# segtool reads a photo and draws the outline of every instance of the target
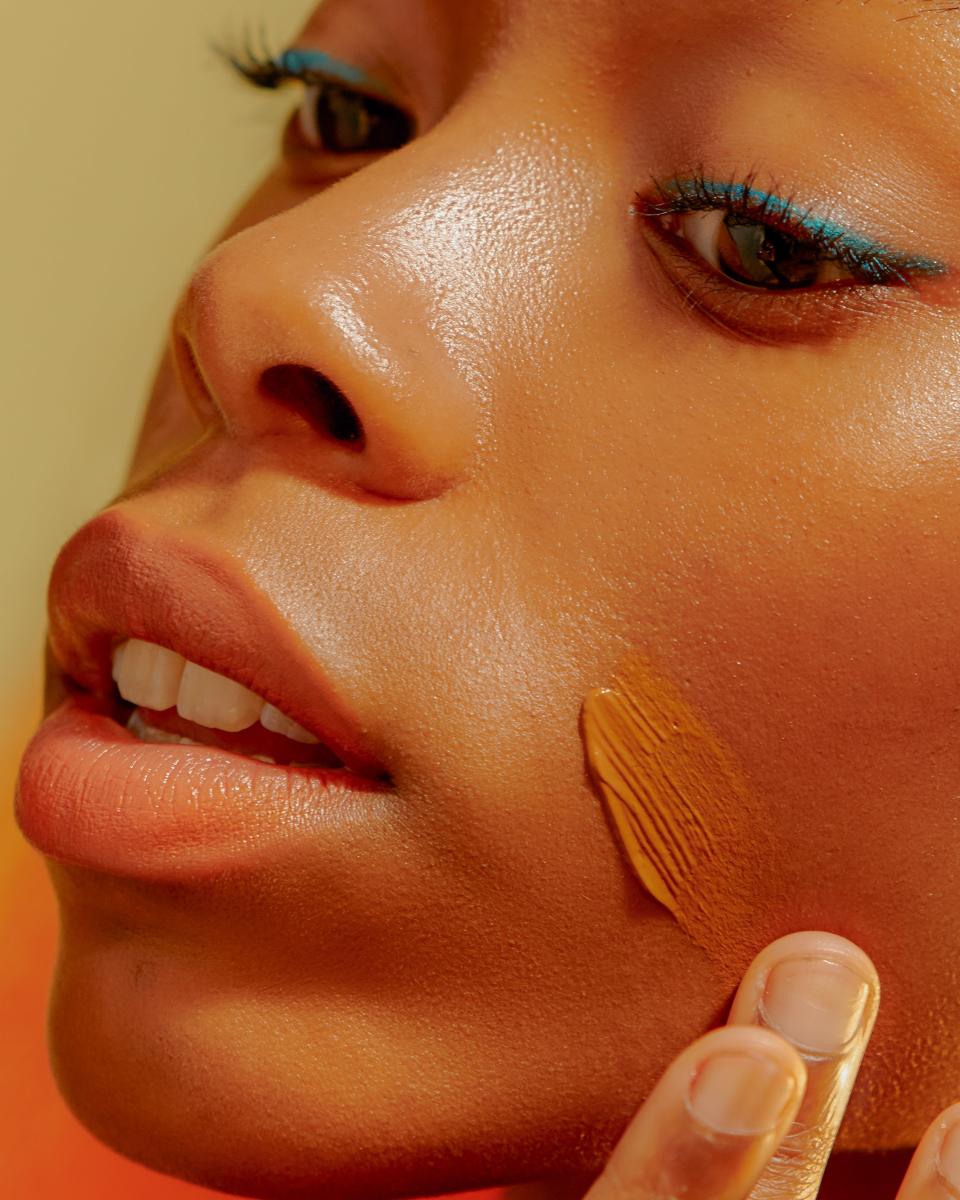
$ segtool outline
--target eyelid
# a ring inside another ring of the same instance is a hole
[[[772,291],[738,286],[701,262],[697,262],[670,239],[655,235],[644,239],[648,253],[661,268],[654,273],[666,289],[662,294],[681,316],[696,317],[708,327],[751,345],[769,346],[825,344],[851,336],[872,320],[908,311],[918,302],[914,289],[859,286]]]
[[[338,83],[363,92],[382,100],[394,102],[390,89],[363,69],[339,59],[321,50],[292,48],[283,52],[276,60],[278,66],[292,77],[305,78],[305,82],[320,85],[325,81]]]
[[[793,198],[786,199],[754,186],[756,172],[751,172],[743,182],[712,180],[699,169],[688,176],[676,175],[665,181],[652,180],[653,195],[637,193],[632,211],[649,219],[692,212],[716,211],[725,208],[741,214],[745,220],[771,225],[800,240],[805,239],[821,247],[825,254],[860,272],[867,284],[910,284],[915,276],[941,276],[949,272],[946,264],[930,257],[906,254],[865,237],[799,206]]]
[[[395,89],[361,67],[338,58],[326,51],[307,47],[289,47],[278,55],[273,53],[264,42],[256,47],[249,32],[241,44],[214,43],[211,48],[251,85],[273,91],[289,82],[318,86],[333,85],[367,95],[374,99],[400,107],[395,96]]]

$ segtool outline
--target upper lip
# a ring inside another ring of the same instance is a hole
[[[320,667],[262,592],[246,577],[238,560],[177,534],[147,530],[129,513],[115,508],[104,511],[81,528],[62,549],[52,570],[48,595],[49,651],[56,666],[83,688],[106,698],[113,694],[111,654],[117,642],[133,637],[165,646],[189,660],[243,684],[315,735],[341,759],[348,769],[369,778],[388,780],[389,775],[360,732],[360,726]]]

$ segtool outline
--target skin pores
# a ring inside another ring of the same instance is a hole
[[[175,323],[177,350],[190,346],[199,375],[165,364],[148,410],[129,489],[107,521],[136,528],[147,553],[175,541],[229,563],[346,697],[396,785],[372,810],[325,809],[312,840],[278,862],[201,887],[155,887],[63,866],[53,872],[65,920],[51,1031],[59,1080],[77,1112],[107,1141],[160,1167],[240,1193],[279,1197],[425,1195],[598,1168],[669,1058],[722,1015],[743,970],[764,944],[794,929],[829,929],[861,944],[877,965],[885,997],[840,1144],[862,1150],[908,1145],[960,1091],[960,876],[955,867],[960,776],[959,317],[940,291],[852,289],[830,299],[740,290],[656,243],[630,210],[637,189],[699,163],[713,180],[763,168],[763,186],[906,252],[960,264],[960,164],[956,144],[956,13],[900,22],[898,4],[757,3],[595,0],[326,0],[296,42],[395,81],[419,128],[409,146],[359,159],[302,153],[277,164],[190,282]],[[584,696],[640,646],[651,669],[622,677],[653,729],[646,764],[662,782],[683,778],[693,870],[671,877],[678,919],[644,890],[617,844],[585,765],[579,723]],[[349,400],[367,436],[362,448],[339,444],[262,386],[268,370],[287,363],[326,375]],[[128,603],[135,610],[143,583],[127,562]],[[674,743],[660,736],[673,718],[688,731]],[[183,586],[170,604],[199,608]]]
[[[582,724],[590,771],[605,801],[626,856],[643,887],[675,916],[682,929],[713,957],[728,961],[742,952],[745,930],[776,883],[771,871],[773,856],[767,815],[751,791],[734,756],[668,680],[657,674],[641,655],[635,653],[620,670],[612,687],[593,689],[584,702]]]

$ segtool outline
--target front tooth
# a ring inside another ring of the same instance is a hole
[[[306,744],[319,744],[319,739],[288,717],[280,710],[269,703],[265,703],[259,715],[260,722],[266,729],[283,735],[298,742]]]
[[[128,642],[122,642],[116,646],[113,653],[112,660],[112,676],[114,681],[117,682],[119,678],[120,669],[124,652]]]
[[[137,639],[129,639],[122,648],[122,652],[114,657],[114,666],[118,690],[126,701],[147,708],[160,711],[171,708],[176,703],[185,661],[183,657],[164,647]]]
[[[257,722],[263,702],[259,696],[236,682],[187,660],[184,668],[176,701],[178,713],[184,718],[209,727],[236,733]]]

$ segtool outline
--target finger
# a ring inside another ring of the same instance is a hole
[[[747,970],[732,1007],[729,1025],[755,1024],[774,1030],[796,1047],[806,1065],[808,1080],[805,1095],[796,1119],[750,1195],[751,1200],[812,1200],[818,1193],[827,1161],[836,1139],[877,1014],[880,990],[876,970],[867,955],[849,940],[827,933],[807,932],[788,935],[765,948]]]
[[[897,1194],[897,1200],[956,1200],[960,1195],[960,1103],[944,1111],[931,1125],[916,1150],[900,1190]]]
[[[779,1037],[763,1029],[726,1027],[706,1034],[675,1059],[630,1124],[585,1200],[655,1200],[682,1196],[687,1200],[743,1200],[796,1115],[805,1085],[805,1070],[799,1055]]]

